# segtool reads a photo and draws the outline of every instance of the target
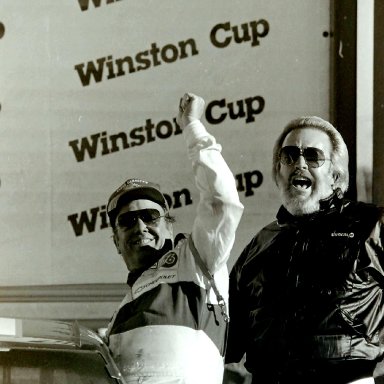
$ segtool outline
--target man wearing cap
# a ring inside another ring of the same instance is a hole
[[[122,255],[128,270],[128,292],[109,324],[107,334],[109,345],[115,359],[128,383],[167,384],[221,384],[223,376],[223,358],[225,351],[227,324],[228,275],[226,263],[235,239],[235,232],[244,209],[239,200],[234,177],[221,155],[221,147],[200,121],[204,108],[204,99],[192,94],[187,94],[180,100],[178,123],[182,129],[200,197],[197,207],[197,213],[190,235],[173,237],[173,219],[169,212],[168,204],[158,185],[141,179],[129,179],[110,196],[107,208],[117,252]]]

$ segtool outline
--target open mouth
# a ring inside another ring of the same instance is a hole
[[[154,239],[152,238],[140,238],[138,239],[137,239],[131,242],[131,244],[138,246],[144,246],[150,243]]]
[[[296,188],[300,190],[306,190],[311,187],[312,183],[311,180],[305,177],[299,176],[297,176],[292,179],[292,185]]]

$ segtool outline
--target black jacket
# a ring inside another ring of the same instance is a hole
[[[376,360],[380,360],[384,352],[384,237],[382,209],[367,204],[353,202],[340,198],[336,195],[322,202],[320,212],[304,217],[293,217],[282,206],[277,215],[277,219],[259,232],[246,247],[232,270],[230,278],[230,298],[229,305],[231,321],[226,361],[230,362],[239,361],[246,352],[246,367],[253,375],[255,383],[300,382],[301,374],[304,382],[310,380],[313,373],[320,380],[326,379],[340,371],[342,377],[347,377],[346,381],[361,376],[359,370],[372,372]],[[357,372],[350,368],[352,363]]]

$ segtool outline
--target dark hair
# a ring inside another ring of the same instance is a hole
[[[347,191],[349,183],[349,175],[348,166],[349,156],[347,147],[340,133],[331,123],[316,116],[303,116],[289,122],[285,127],[277,139],[273,149],[273,160],[272,175],[276,184],[277,182],[277,175],[280,165],[280,151],[287,135],[291,132],[296,129],[315,128],[327,134],[330,139],[332,146],[331,160],[333,165],[333,170],[335,177],[335,188],[339,188],[344,193]]]

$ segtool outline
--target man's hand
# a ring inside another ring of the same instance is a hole
[[[179,108],[179,112],[177,118],[177,122],[182,129],[190,123],[195,120],[200,120],[202,116],[204,111],[205,101],[200,97],[191,93],[187,93],[180,99]]]
[[[374,378],[370,377],[372,378],[366,378],[360,379],[356,381],[350,382],[347,384],[375,384],[375,382]]]

